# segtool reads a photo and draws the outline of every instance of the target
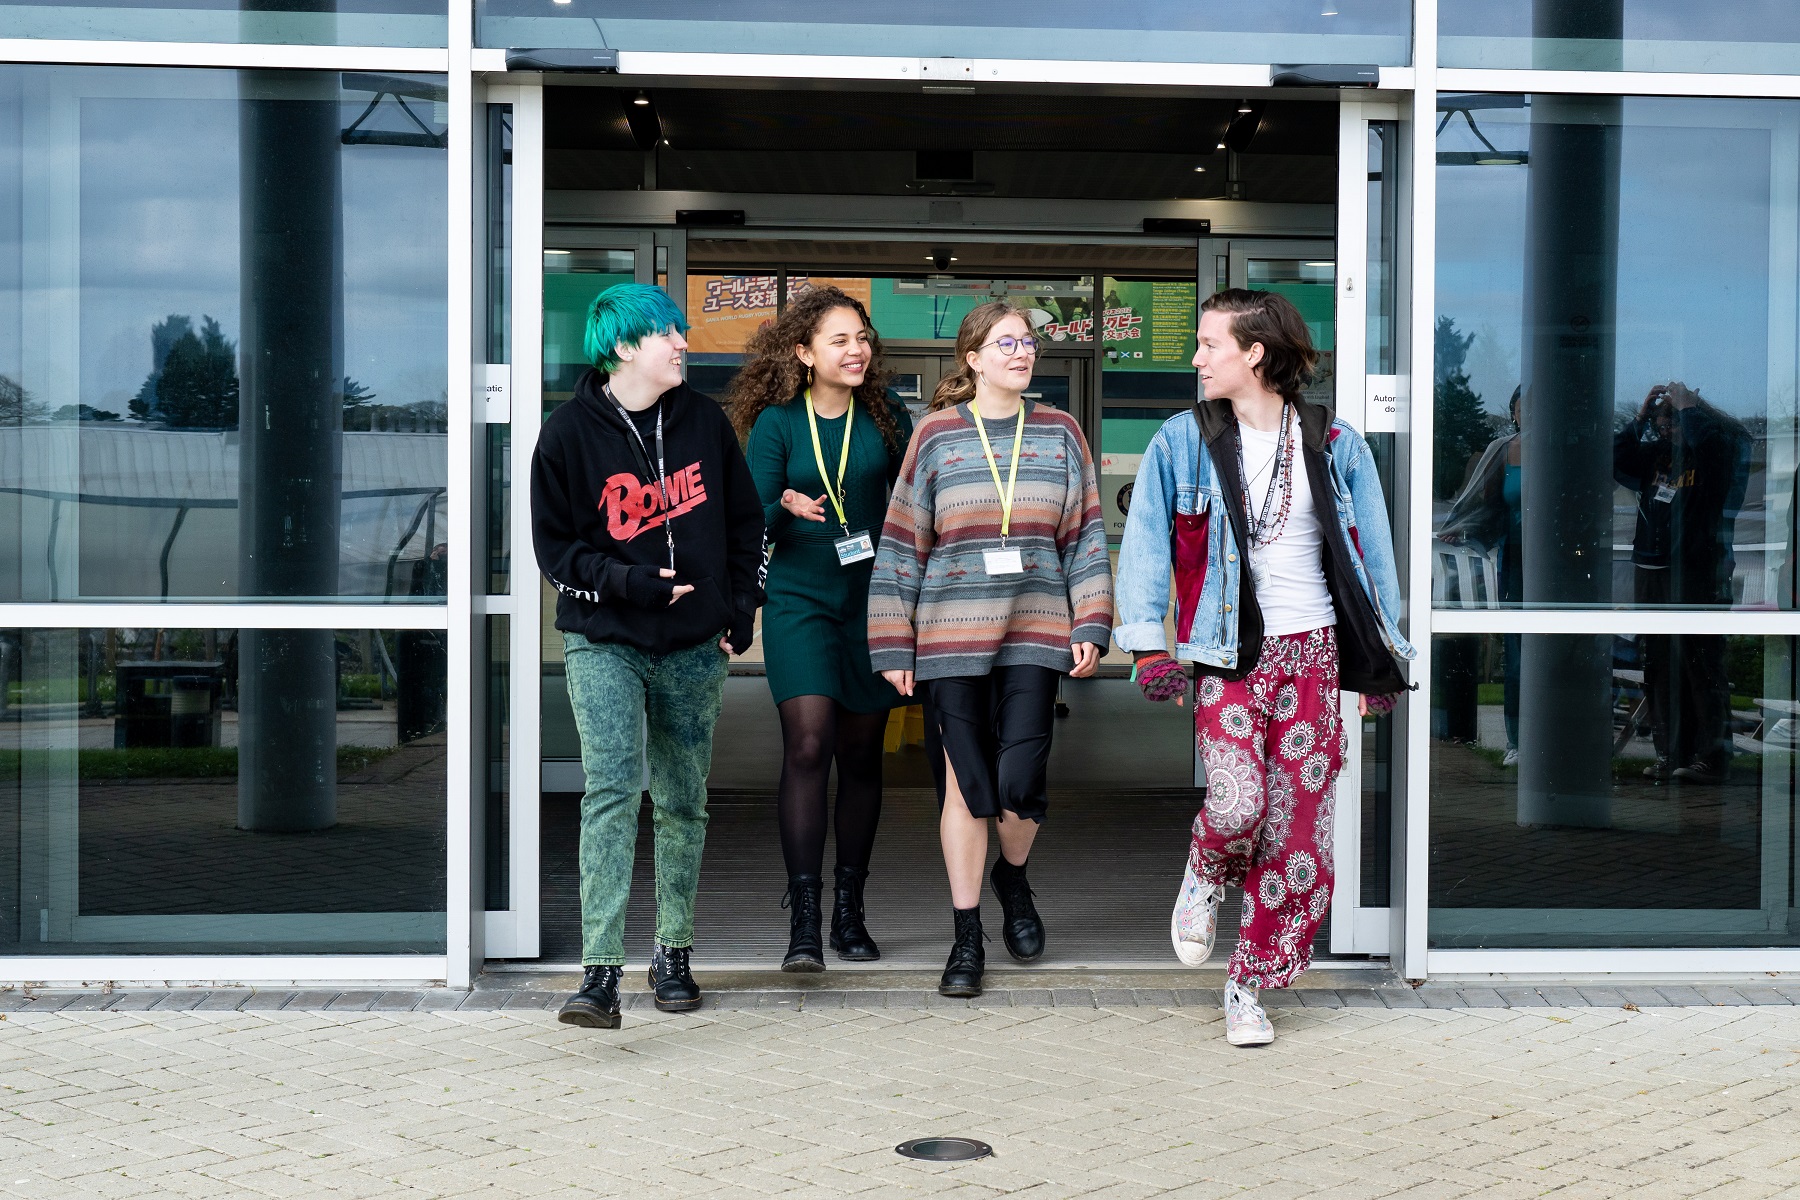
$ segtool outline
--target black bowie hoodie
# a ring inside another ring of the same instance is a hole
[[[758,583],[763,531],[761,502],[733,428],[717,402],[684,383],[661,396],[669,510],[665,512],[654,469],[656,450],[653,422],[644,437],[649,463],[619,410],[603,392],[604,376],[590,368],[578,380],[573,399],[557,408],[543,423],[532,462],[531,495],[534,547],[539,566],[558,592],[556,627],[600,643],[618,643],[659,655],[725,636],[737,654],[748,649],[762,596]],[[676,578],[667,581],[657,574],[669,564],[664,522],[672,517]],[[668,603],[675,584],[693,585],[694,591]]]

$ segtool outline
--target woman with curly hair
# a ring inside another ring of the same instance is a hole
[[[780,716],[784,746],[777,815],[789,882],[790,943],[781,968],[794,973],[824,970],[821,922],[823,852],[828,821],[827,782],[834,760],[837,767],[835,894],[828,941],[841,960],[870,961],[881,956],[864,923],[863,892],[881,807],[883,739],[889,713],[901,697],[871,669],[867,637],[868,590],[879,526],[912,429],[906,410],[888,400],[880,342],[862,304],[836,287],[817,287],[794,296],[778,319],[755,334],[726,398],[740,436],[748,434],[748,460],[764,509],[769,553],[763,626],[768,682]]]

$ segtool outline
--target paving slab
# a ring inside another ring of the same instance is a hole
[[[1457,1004],[1432,1010],[1413,988],[1304,988],[1274,1009],[1275,1045],[1252,1053],[1229,1047],[1205,989],[1133,989],[1134,1005],[1095,1005],[1111,987],[991,990],[1008,1005],[939,1005],[922,989],[767,989],[781,1004],[713,991],[718,1004],[677,1018],[634,1007],[616,1032],[563,1027],[542,1007],[488,1005],[445,1016],[443,1006],[473,997],[447,989],[373,994],[366,1007],[155,1008],[167,992],[86,993],[55,1009],[14,1008],[0,1027],[7,1119],[0,1196],[468,1196],[547,1199],[584,1180],[593,1194],[829,1200],[896,1197],[1332,1197],[1741,1196],[1793,1194],[1794,1157],[1772,1115],[1800,1108],[1800,1075],[1785,1067],[1800,1039],[1800,1008],[1789,1004],[1611,1007],[1516,1005],[1513,983],[1486,988],[1513,1008],[1471,1008],[1471,984],[1431,992]],[[892,1152],[904,1137],[946,1133],[978,1137],[996,1148],[993,1159],[955,1165],[910,1164]],[[128,1021],[77,1003],[86,996],[137,1000]],[[1307,993],[1332,994],[1340,1006],[1313,1005]],[[256,992],[250,999],[285,1001],[289,991]],[[1748,1001],[1763,984],[1732,985]]]

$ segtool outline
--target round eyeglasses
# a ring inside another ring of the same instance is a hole
[[[1007,334],[979,348],[984,349],[988,346],[996,346],[1003,355],[1010,356],[1022,350],[1026,353],[1035,355],[1039,348],[1039,342],[1035,337],[1029,336],[1017,339]]]

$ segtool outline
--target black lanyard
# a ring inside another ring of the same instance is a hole
[[[656,457],[652,465],[648,448],[638,427],[630,412],[619,402],[608,384],[602,390],[618,411],[640,452],[647,474],[654,472],[661,497],[666,542],[670,569],[675,568],[675,554],[672,528],[673,524],[664,459],[664,431],[663,418],[664,408],[660,397],[656,403]]]

